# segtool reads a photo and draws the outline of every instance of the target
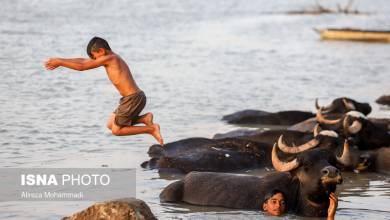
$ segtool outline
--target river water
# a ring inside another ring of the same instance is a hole
[[[356,15],[333,14],[321,15],[291,15],[285,12],[304,9],[314,5],[312,0],[272,0],[245,1],[231,0],[199,1],[192,0],[144,1],[67,0],[63,1],[35,0],[3,0],[0,9],[0,69],[3,76],[0,85],[0,167],[124,167],[137,168],[137,197],[147,202],[156,216],[162,219],[259,219],[267,218],[261,212],[167,204],[160,204],[158,194],[174,177],[162,177],[155,171],[140,169],[139,164],[148,159],[146,152],[155,141],[147,135],[120,137],[113,137],[105,126],[107,118],[117,105],[119,95],[107,78],[103,68],[82,72],[77,72],[62,68],[51,72],[43,69],[43,62],[49,57],[85,57],[86,44],[94,35],[108,39],[112,49],[127,61],[139,86],[145,91],[149,101],[145,110],[155,113],[155,121],[161,124],[162,132],[166,142],[197,136],[211,137],[215,134],[237,129],[220,121],[223,115],[245,109],[258,109],[270,111],[291,110],[314,110],[314,100],[317,96],[323,105],[338,97],[345,96],[373,105],[373,117],[390,117],[390,109],[376,104],[375,99],[390,92],[390,44],[322,41],[312,28],[346,27],[390,30],[390,4],[385,0],[355,0],[354,8],[370,14]],[[374,173],[366,174],[344,173],[344,184],[338,190],[340,200],[336,219],[390,219],[390,176]],[[0,202],[0,219],[58,219],[88,207],[91,202]],[[329,1],[318,1],[328,7],[335,7],[337,1]],[[307,219],[289,214],[283,219]],[[338,1],[344,6],[348,1]]]

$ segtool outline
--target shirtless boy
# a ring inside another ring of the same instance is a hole
[[[281,216],[287,212],[286,198],[285,194],[281,191],[277,189],[272,190],[272,191],[265,195],[265,198],[263,202],[262,210],[266,212],[268,215],[275,216]],[[329,198],[329,203],[327,220],[334,220],[336,211],[338,204],[338,198],[335,193],[330,193]]]
[[[79,58],[68,59],[60,58],[50,58],[45,64],[46,69],[53,70],[61,66],[80,71],[87,70],[103,66],[106,70],[108,77],[119,92],[122,97],[116,110],[112,114],[107,122],[107,126],[111,131],[113,135],[121,136],[125,135],[148,134],[152,135],[159,143],[161,145],[163,145],[163,140],[160,131],[160,126],[153,123],[153,114],[150,112],[140,116],[140,114],[146,103],[146,97],[144,93],[137,85],[133,78],[128,66],[121,57],[113,52],[106,40],[98,37],[94,37],[90,41],[87,47],[87,53],[91,59]],[[141,123],[146,125],[144,126],[133,126],[137,124]]]

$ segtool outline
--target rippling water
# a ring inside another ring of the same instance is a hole
[[[160,123],[166,142],[194,136],[212,137],[216,133],[236,129],[220,121],[222,115],[249,108],[273,111],[294,109],[313,110],[314,99],[318,97],[321,103],[327,103],[336,97],[345,96],[370,103],[374,108],[373,117],[390,117],[389,108],[379,106],[373,101],[380,96],[390,93],[390,44],[321,41],[312,28],[343,27],[390,29],[390,6],[386,0],[356,0],[354,7],[371,15],[289,15],[284,12],[304,9],[314,5],[314,1],[308,0],[241,1],[233,0],[199,1],[192,0],[144,1],[67,0],[63,1],[3,0],[0,9],[0,69],[3,76],[0,85],[0,167],[99,167],[104,164],[113,167],[137,167],[137,196],[147,202],[158,218],[191,219],[266,218],[262,213],[159,203],[158,194],[172,179],[159,176],[157,172],[139,169],[139,164],[148,158],[146,151],[154,141],[150,136],[113,137],[105,127],[106,120],[117,104],[119,95],[107,79],[104,69],[79,72],[62,69],[51,72],[45,71],[42,64],[49,57],[85,57],[85,47],[90,38],[96,35],[107,39],[114,51],[118,53],[128,62],[136,80],[148,97],[147,111],[155,112],[155,120]],[[377,174],[363,174],[345,173],[346,180],[339,190],[340,199],[337,219],[390,219],[390,191],[389,176]],[[1,202],[0,207],[0,219],[57,219],[87,207],[91,203]],[[336,1],[321,1],[326,5],[334,7]],[[292,215],[287,215],[285,219],[305,219]]]

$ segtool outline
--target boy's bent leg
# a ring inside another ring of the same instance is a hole
[[[120,127],[115,124],[115,121],[112,125],[112,129],[111,130],[113,135],[119,136],[130,135],[143,134],[147,133],[150,134],[153,132],[153,128],[148,126],[132,126]]]
[[[163,140],[160,133],[160,128],[158,124],[154,124],[151,126],[132,126],[120,127],[113,123],[112,128],[112,134],[118,136],[130,135],[143,134],[150,134],[161,144],[159,145],[163,145]]]

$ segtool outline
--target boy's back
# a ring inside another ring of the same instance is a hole
[[[135,81],[128,66],[119,55],[118,55],[113,52],[110,53],[112,54],[106,55],[103,56],[109,56],[108,62],[104,66],[106,70],[108,77],[112,83],[117,89],[122,96],[128,96],[135,93],[139,92],[140,90]]]

